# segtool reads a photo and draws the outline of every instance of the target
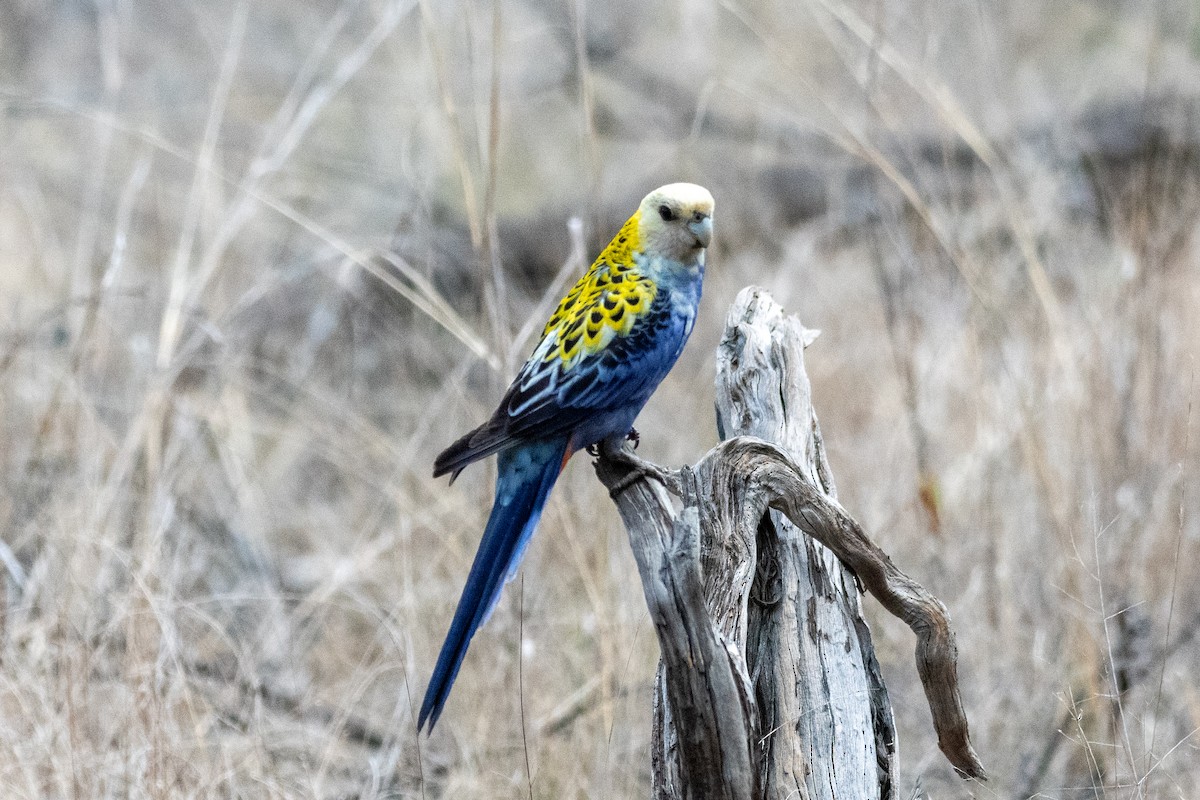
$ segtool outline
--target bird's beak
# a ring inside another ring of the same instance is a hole
[[[703,218],[689,222],[687,226],[689,230],[695,237],[700,247],[707,248],[711,242],[713,229],[712,217],[706,216]]]

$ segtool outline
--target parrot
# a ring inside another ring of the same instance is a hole
[[[454,442],[435,458],[433,477],[449,474],[451,482],[471,463],[497,453],[495,501],[420,709],[417,729],[431,734],[442,712],[475,631],[490,617],[504,586],[515,574],[556,480],[575,451],[607,443],[620,447],[628,437],[636,441],[635,418],[679,357],[694,326],[702,290],[706,251],[712,239],[714,199],[707,189],[691,183],[672,183],[651,191],[585,273],[559,303],[544,328],[540,340],[487,421]]]

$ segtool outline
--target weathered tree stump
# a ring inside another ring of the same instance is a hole
[[[655,798],[885,799],[897,797],[895,732],[890,704],[859,603],[860,585],[917,633],[916,661],[943,753],[962,776],[983,779],[985,772],[971,745],[957,684],[955,639],[944,604],[896,568],[837,501],[803,363],[803,350],[815,337],[760,289],[746,288],[734,302],[717,355],[717,425],[723,441],[694,466],[672,473],[642,462],[639,466],[659,479],[638,479],[639,465],[630,450],[603,450],[595,469],[612,493],[628,532],[662,652],[655,693],[652,763]],[[682,497],[682,510],[675,511],[666,489]]]

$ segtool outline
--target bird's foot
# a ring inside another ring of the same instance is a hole
[[[637,450],[637,445],[642,444],[642,434],[637,432],[637,428],[630,428],[628,433],[625,434],[625,441],[632,441],[634,444],[634,450]],[[596,458],[600,458],[600,444],[597,440],[595,444],[591,444],[584,448],[590,457]]]
[[[610,497],[615,499],[632,485],[643,479],[655,479],[671,493],[680,496],[682,491],[679,477],[677,472],[664,468],[635,455],[632,450],[625,447],[623,441],[608,439],[594,445],[588,449],[589,453],[626,467],[629,471],[609,488]],[[636,431],[631,431],[625,441],[637,441]]]
[[[625,440],[633,443],[633,449],[636,450],[640,443],[640,434],[637,429],[631,427],[629,431],[625,436]],[[593,443],[585,448],[588,455],[595,458],[601,456],[601,447],[600,443]]]

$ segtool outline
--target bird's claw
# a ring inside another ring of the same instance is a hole
[[[636,428],[630,428],[624,440],[632,442],[635,451],[640,443],[640,434]],[[586,453],[595,459],[601,455],[601,444],[597,442],[589,445],[585,449]]]

